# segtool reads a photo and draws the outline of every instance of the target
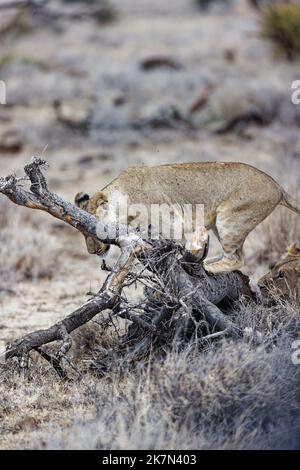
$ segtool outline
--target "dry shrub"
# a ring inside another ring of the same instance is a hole
[[[55,249],[53,251],[54,241],[47,231],[47,227],[43,227],[41,220],[35,217],[31,217],[30,213],[25,212],[14,206],[5,200],[1,200],[0,203],[0,272],[1,282],[12,283],[27,279],[34,280],[44,277],[51,277],[54,271],[55,263]]]
[[[97,360],[101,357],[106,355],[108,350],[118,347],[118,338],[126,332],[125,321],[121,319],[114,319],[108,314],[101,313],[90,322],[75,330],[72,336],[72,342],[71,357],[74,362],[80,362],[82,367],[82,360],[86,361],[86,366],[89,368],[91,361],[91,355]],[[106,321],[102,322],[105,317]]]
[[[107,378],[100,380],[87,373],[81,391],[85,391],[82,406],[95,408],[97,416],[88,422],[84,419],[71,427],[68,432],[57,429],[32,435],[31,446],[38,447],[68,449],[72,448],[91,449],[259,449],[295,448],[299,445],[300,425],[295,425],[300,419],[298,386],[300,377],[300,367],[293,364],[291,355],[293,351],[292,344],[300,325],[297,309],[289,305],[283,305],[268,309],[260,305],[242,303],[236,306],[236,313],[240,327],[252,326],[260,330],[265,338],[259,346],[246,339],[235,341],[228,339],[208,341],[201,353],[191,344],[179,352],[175,346],[160,360],[140,363],[125,373],[120,370],[118,361]]]
[[[244,300],[236,302],[232,307],[234,320],[241,329],[247,328],[250,333],[247,337],[234,341],[229,338],[206,340],[199,349],[195,338],[183,348],[174,343],[164,355],[154,355],[155,341],[153,345],[151,358],[134,362],[131,367],[124,366],[116,353],[109,371],[102,379],[88,368],[101,347],[117,349],[117,341],[125,325],[115,322],[115,328],[103,329],[97,319],[74,334],[74,349],[73,360],[78,371],[78,380],[63,384],[58,379],[49,365],[33,354],[31,380],[26,390],[25,401],[23,385],[16,384],[14,395],[11,391],[16,375],[11,371],[4,370],[7,383],[1,386],[1,400],[6,410],[4,414],[6,428],[14,435],[16,428],[19,434],[17,441],[14,436],[13,447],[22,446],[37,448],[124,449],[262,449],[295,448],[299,447],[300,423],[300,397],[298,391],[300,375],[300,366],[294,365],[292,359],[292,345],[300,330],[299,309],[287,304],[270,307]],[[260,331],[260,343],[252,341],[257,336],[251,334],[251,329]],[[53,424],[47,425],[49,415]],[[29,433],[27,427],[33,426]],[[7,364],[3,368],[13,367]]]
[[[299,56],[300,50],[300,5],[295,2],[293,3],[286,3],[270,5],[262,10],[261,17],[261,33],[263,37],[272,41],[279,54],[285,56],[287,59],[292,60]]]

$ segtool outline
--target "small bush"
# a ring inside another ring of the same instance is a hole
[[[261,32],[263,37],[272,41],[278,52],[289,60],[294,60],[300,53],[300,5],[295,3],[288,4],[282,3],[283,4],[271,5],[263,9],[262,12]]]
[[[119,371],[117,362],[110,377],[93,383],[91,376],[87,375],[90,386],[85,395],[85,406],[95,407],[96,413],[90,421],[80,417],[68,431],[43,432],[31,437],[30,446],[35,448],[64,449],[254,449],[293,449],[298,447],[299,425],[299,397],[298,388],[300,368],[292,363],[292,342],[299,327],[298,312],[287,305],[270,312],[260,306],[240,305],[240,325],[259,327],[264,335],[264,344],[255,347],[245,340],[234,342],[228,339],[206,345],[205,350],[197,354],[192,345],[179,352],[175,347],[163,360],[148,364],[143,363],[125,374]]]

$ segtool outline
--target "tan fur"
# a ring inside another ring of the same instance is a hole
[[[149,167],[144,166],[132,167],[123,172],[113,181],[83,204],[88,212],[102,216],[104,207],[107,212],[110,203],[106,202],[120,195],[127,195],[129,204],[142,204],[146,205],[167,203],[172,204],[204,204],[205,218],[204,222],[206,230],[212,229],[218,238],[223,248],[223,256],[218,260],[207,260],[206,265],[207,269],[214,273],[238,269],[242,266],[243,256],[243,244],[248,234],[273,211],[278,204],[282,204],[300,214],[300,210],[281,186],[265,173],[247,164],[237,163],[205,162],[207,163],[194,163],[172,164]],[[97,254],[105,249],[102,244],[94,240]]]
[[[265,275],[259,280],[258,284],[262,292],[268,294],[268,296],[275,300],[281,299],[284,300],[290,300],[300,303],[300,250],[295,243],[288,250],[285,256],[272,268],[270,272]]]
[[[96,192],[91,199],[85,192],[81,192],[76,194],[75,199],[75,204],[82,209],[94,215],[96,214],[98,209],[101,205],[101,204],[106,202],[105,195],[100,192]],[[101,242],[89,236],[85,236],[86,243],[87,249],[90,254],[96,254],[100,256],[104,256],[109,250],[109,245]]]

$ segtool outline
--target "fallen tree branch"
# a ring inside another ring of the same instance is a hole
[[[89,321],[98,313],[106,309],[111,309],[115,304],[117,296],[110,296],[104,292],[104,289],[101,293],[81,307],[79,308],[69,315],[63,320],[53,325],[49,328],[45,330],[38,330],[25,336],[22,338],[13,342],[8,348],[6,354],[6,359],[14,357],[18,357],[26,361],[23,367],[27,368],[27,356],[30,351],[48,343],[58,340],[63,340],[63,345],[64,345],[69,334],[76,329]],[[66,332],[65,336],[62,331]]]
[[[120,342],[127,347],[126,361],[147,355],[151,349],[153,342],[164,347],[179,336],[189,337],[205,324],[206,332],[201,336],[213,339],[226,334],[238,339],[243,333],[220,308],[220,302],[238,299],[241,295],[252,296],[248,278],[238,271],[215,276],[207,273],[201,263],[194,266],[179,254],[182,250],[177,243],[162,240],[149,242],[144,240],[141,233],[130,227],[112,222],[104,222],[49,191],[46,179],[41,169],[46,162],[38,158],[33,158],[25,168],[26,177],[17,178],[14,174],[0,180],[0,192],[16,204],[29,208],[41,210],[67,223],[82,233],[109,244],[117,245],[122,250],[119,257],[98,293],[90,300],[61,321],[44,330],[39,330],[18,339],[8,346],[6,353],[6,359],[18,358],[21,369],[27,370],[30,351],[35,350],[52,365],[61,378],[67,378],[61,364],[61,359],[65,358],[72,345],[71,333],[105,310],[110,310],[112,314],[131,321],[131,326]],[[145,299],[141,314],[134,313],[135,308],[122,295],[123,288],[134,281],[145,285]],[[51,355],[41,347],[55,341],[62,341],[56,356]],[[137,259],[142,266],[141,274],[132,273]],[[30,181],[29,191],[23,187],[24,181]],[[145,269],[151,274],[145,279]],[[113,234],[107,239],[104,234]]]
[[[39,158],[33,157],[31,161],[24,169],[29,181],[31,182],[30,191],[26,191],[19,183],[23,182],[26,178],[16,178],[15,174],[4,178],[0,176],[0,192],[9,198],[13,203],[32,209],[42,210],[49,213],[53,216],[72,226],[85,235],[89,235],[108,244],[113,244],[121,247],[124,243],[135,240],[141,240],[141,236],[137,235],[137,232],[127,226],[114,223],[106,224],[96,217],[80,209],[73,204],[68,202],[62,198],[48,190],[46,180],[40,169],[47,163]],[[114,233],[114,237],[107,237],[109,233]],[[104,234],[103,238],[99,238],[99,233]],[[129,234],[132,238],[128,239]]]

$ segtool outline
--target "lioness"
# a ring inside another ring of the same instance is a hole
[[[149,207],[152,204],[190,204],[194,205],[203,204],[204,208],[204,225],[207,230],[212,229],[221,243],[223,250],[223,254],[217,257],[206,260],[206,269],[213,273],[226,272],[241,268],[243,261],[243,244],[248,234],[280,204],[300,214],[300,209],[282,187],[268,175],[253,166],[241,163],[202,162],[198,163],[168,164],[151,167],[144,166],[130,167],[100,191],[90,198],[86,193],[78,193],[75,198],[76,205],[87,211],[102,218],[104,209],[108,213],[113,200],[123,195],[128,197],[129,204],[143,204]],[[110,247],[90,237],[86,237],[86,241],[88,252],[103,255]],[[200,247],[198,252],[204,251]]]
[[[257,282],[263,295],[267,294],[271,299],[276,300],[280,299],[285,300],[292,300],[296,302],[300,302],[300,248],[294,243],[288,250],[282,259],[272,268],[270,272],[265,275]]]

